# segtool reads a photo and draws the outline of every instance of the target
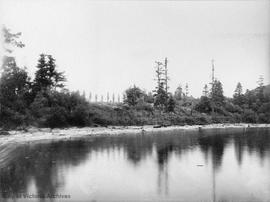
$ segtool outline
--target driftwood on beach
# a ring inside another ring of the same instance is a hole
[[[236,129],[259,128],[270,128],[270,124],[212,124],[210,125],[198,125],[188,126],[190,125],[182,126],[167,126],[157,125],[153,126],[149,125],[143,126],[121,126],[96,127],[74,128],[59,129],[39,128],[29,128],[28,131],[20,131],[16,130],[10,131],[2,131],[0,137],[0,141],[2,144],[10,142],[16,143],[37,141],[52,140],[57,140],[77,138],[96,136],[100,136],[105,135],[105,136],[116,135],[143,134],[159,132],[174,131],[180,131],[184,132],[195,131],[200,132],[218,130]]]

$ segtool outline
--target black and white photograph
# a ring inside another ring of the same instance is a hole
[[[270,202],[270,0],[0,0],[0,192],[0,202]]]

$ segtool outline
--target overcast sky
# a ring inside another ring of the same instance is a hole
[[[191,94],[197,98],[201,95],[204,84],[209,83],[211,76],[211,59],[215,59],[216,77],[222,81],[226,96],[231,96],[238,81],[242,83],[244,89],[256,87],[259,76],[263,75],[266,83],[270,83],[270,1],[266,0],[242,1],[105,1],[71,0],[0,0],[0,22],[15,32],[22,32],[22,39],[27,47],[16,53],[19,64],[27,66],[32,75],[35,70],[39,53],[52,54],[56,59],[59,70],[65,71],[68,81],[67,86],[72,90],[77,90],[101,94],[106,97],[106,93],[122,93],[125,89],[134,84],[148,91],[152,91],[155,85],[154,76],[154,69],[155,61],[163,61],[167,56],[170,79],[170,90],[174,92],[179,84],[189,84]]]

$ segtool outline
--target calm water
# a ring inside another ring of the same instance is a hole
[[[265,129],[216,130],[205,132],[176,132],[108,137],[97,137],[72,141],[50,142],[52,143],[18,145],[15,149],[11,149],[4,164],[2,163],[0,171],[0,182],[1,196],[0,201],[181,201],[185,202],[194,201],[270,201],[270,129]],[[59,199],[60,194],[70,196],[70,199]],[[23,194],[28,194],[32,199],[23,199]],[[51,197],[58,194],[57,198]]]

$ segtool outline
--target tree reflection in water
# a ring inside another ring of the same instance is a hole
[[[135,167],[148,157],[152,157],[156,153],[156,161],[158,170],[157,183],[158,193],[166,195],[169,193],[169,168],[170,156],[174,154],[179,157],[189,151],[199,147],[206,159],[210,158],[211,165],[213,165],[213,185],[216,183],[214,178],[222,164],[223,155],[225,149],[228,144],[234,144],[236,158],[240,166],[243,158],[243,152],[256,153],[262,159],[269,155],[270,141],[269,129],[249,129],[245,131],[241,130],[228,132],[228,131],[196,132],[171,132],[150,134],[132,135],[122,135],[110,137],[102,137],[84,138],[80,140],[52,142],[51,143],[29,144],[18,146],[12,150],[9,155],[12,156],[11,160],[1,168],[0,179],[0,187],[2,197],[12,194],[27,193],[30,182],[34,182],[36,188],[37,194],[57,194],[58,189],[65,186],[65,177],[61,171],[62,167],[75,167],[87,160],[93,151],[109,152],[123,150],[127,161],[131,163]]]

